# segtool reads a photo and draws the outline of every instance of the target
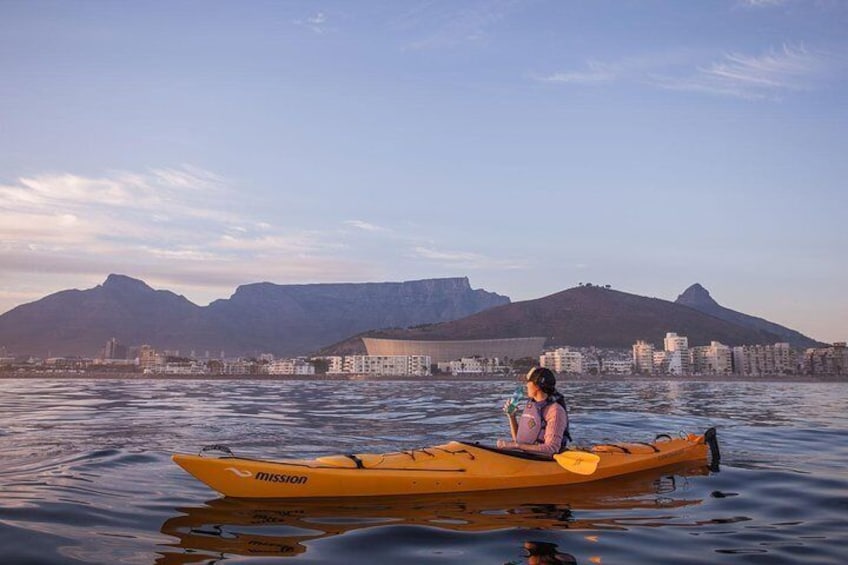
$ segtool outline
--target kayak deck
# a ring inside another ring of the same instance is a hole
[[[213,489],[227,496],[241,498],[299,498],[381,496],[465,492],[578,484],[689,461],[707,460],[708,450],[706,436],[691,434],[685,437],[670,438],[653,442],[598,445],[589,450],[600,458],[595,471],[588,475],[572,473],[551,459],[455,441],[442,445],[408,451],[380,454],[336,455],[316,458],[273,461],[252,459],[231,456],[215,458],[184,454],[173,454],[173,460],[187,472]]]

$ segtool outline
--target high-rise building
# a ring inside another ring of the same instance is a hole
[[[548,368],[558,373],[563,373],[582,374],[584,371],[584,361],[583,354],[567,347],[563,347],[547,352],[540,356],[540,366]]]
[[[654,361],[654,354],[655,350],[654,345],[643,340],[639,340],[632,346],[633,363],[634,369],[636,373],[647,374],[653,374],[655,370]]]

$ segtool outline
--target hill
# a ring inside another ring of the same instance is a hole
[[[142,281],[113,273],[103,284],[91,289],[61,291],[29,304],[21,305],[0,316],[0,345],[13,355],[95,356],[112,336],[127,345],[149,344],[159,349],[180,350],[184,355],[194,350],[198,356],[208,352],[217,355],[222,349],[228,355],[254,355],[266,352],[282,355],[304,354],[353,334],[376,328],[399,327],[457,319],[509,301],[508,297],[485,291],[471,289],[467,278],[450,278],[400,282],[332,284],[280,285],[265,282],[240,286],[230,299],[216,301],[203,308],[167,290],[154,290]]]
[[[667,332],[674,332],[688,337],[690,345],[706,345],[713,341],[718,341],[726,345],[757,344],[770,344],[781,340],[781,336],[765,330],[742,326],[704,313],[690,307],[664,300],[645,297],[595,286],[579,286],[542,298],[503,305],[454,321],[400,330],[368,332],[369,336],[399,339],[456,340],[543,336],[548,338],[548,345],[594,346],[617,348],[630,348],[638,339],[661,345]],[[339,346],[351,347],[349,342],[342,342]]]

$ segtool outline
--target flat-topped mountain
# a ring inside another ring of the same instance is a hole
[[[783,336],[765,329],[745,326],[710,315],[693,308],[665,300],[640,296],[597,286],[579,286],[542,298],[495,307],[459,320],[409,329],[368,332],[369,336],[399,339],[459,340],[546,336],[550,345],[593,346],[617,348],[628,348],[639,339],[662,346],[666,332],[674,332],[688,337],[690,345],[707,345],[714,340],[730,346],[745,344],[770,344],[784,340]],[[343,343],[340,347],[351,347]]]
[[[61,291],[29,304],[21,305],[0,316],[0,345],[14,355],[95,356],[111,336],[128,345],[148,344],[155,347],[202,355],[207,351],[216,356],[222,350],[228,355],[253,355],[266,352],[282,355],[304,354],[356,333],[376,328],[399,327],[452,320],[509,302],[508,297],[485,291],[472,289],[467,278],[450,278],[400,282],[285,285],[259,283],[240,286],[230,299],[216,301],[203,308],[169,291],[152,289],[142,281],[119,275],[110,275],[103,284],[91,289]]]

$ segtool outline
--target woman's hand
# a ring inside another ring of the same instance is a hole
[[[512,403],[510,399],[508,399],[504,402],[503,409],[504,413],[511,416],[515,414],[518,410],[518,406]]]

